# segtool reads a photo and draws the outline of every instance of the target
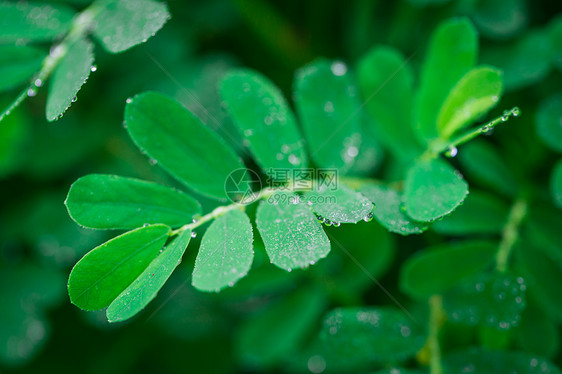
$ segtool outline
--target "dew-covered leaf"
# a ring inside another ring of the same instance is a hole
[[[214,221],[204,234],[199,252],[197,256],[193,273],[192,285],[196,288],[203,291],[217,291],[232,285],[247,274],[251,266],[253,258],[253,238],[252,227],[249,219],[245,213],[239,210],[231,210]]]
[[[42,61],[46,54],[39,49],[29,46],[5,45],[0,44],[0,92],[13,88],[25,82],[32,77],[34,73],[38,72],[41,67]]]
[[[551,20],[548,26],[548,31],[550,39],[551,48],[552,54],[552,60],[555,67],[562,71],[562,15],[558,15]]]
[[[319,167],[328,168],[336,168],[345,173],[353,165],[358,154],[361,141],[361,124],[363,119],[361,111],[361,103],[355,84],[347,67],[344,63],[337,61],[332,62],[325,59],[319,59],[297,71],[295,81],[295,103],[308,145],[309,156]]]
[[[428,227],[427,223],[414,221],[403,212],[402,207],[402,194],[394,189],[380,185],[371,184],[361,188],[360,192],[376,204],[376,208],[373,212],[376,219],[380,224],[390,231],[402,235],[418,234],[424,232]]]
[[[83,257],[73,268],[69,278],[68,289],[71,302],[80,308],[86,310],[97,310],[107,307],[125,289],[136,279],[137,279],[156,256],[165,243],[170,233],[170,227],[163,225],[151,225],[128,232],[113,239],[95,248]]]
[[[374,308],[358,307],[340,308],[331,311],[325,316],[320,338],[330,351],[349,357],[352,362],[377,363],[386,363],[403,361],[415,355],[425,342],[426,338],[425,334],[414,321],[400,310],[389,307]]]
[[[306,268],[326,256],[330,250],[330,243],[315,215],[301,202],[298,196],[286,193],[276,193],[266,200],[261,202],[257,210],[256,219],[256,224],[265,245],[266,250],[272,263],[281,268],[290,271],[295,268]]]
[[[481,57],[481,62],[487,64],[500,68],[503,72],[503,81],[505,90],[510,91],[522,88],[529,85],[537,83],[543,79],[548,73],[550,69],[551,49],[549,42],[548,36],[544,30],[535,30],[527,33],[513,42],[503,45],[494,45],[482,50]]]
[[[474,3],[475,5],[470,14],[471,18],[481,34],[491,39],[500,40],[504,40],[513,36],[524,29],[528,22],[528,16],[529,14],[527,4],[524,0],[496,0],[494,1],[478,1]]]
[[[127,105],[125,111],[125,123],[130,136],[138,147],[150,157],[158,162],[161,167],[185,185],[206,196],[221,200],[226,200],[224,185],[231,172],[244,167],[238,156],[211,130],[201,123],[201,121],[174,100],[164,95],[153,92],[147,92],[134,97]]]
[[[562,152],[562,92],[560,92],[543,99],[539,105],[535,120],[537,128],[537,132],[541,140],[550,148],[558,152]]]
[[[307,336],[316,328],[316,324],[322,313],[326,303],[325,294],[318,289],[308,287],[300,289],[270,306],[264,311],[249,319],[241,326],[235,339],[237,343],[235,347],[240,360],[248,367],[255,370],[270,367],[293,354],[298,353]]]
[[[450,213],[463,202],[468,193],[468,185],[459,172],[452,167],[446,162],[439,159],[435,159],[429,161],[419,160],[408,170],[404,187],[403,197],[407,215],[417,221],[432,221]]]
[[[553,168],[550,180],[550,189],[554,203],[558,208],[562,209],[562,160],[559,160]]]
[[[89,76],[91,71],[91,67],[94,61],[93,46],[89,40],[83,38],[78,40],[69,47],[65,55],[54,71],[49,87],[46,108],[46,117],[48,121],[53,121],[61,117],[62,115],[76,99],[76,95]],[[58,48],[64,48],[59,46]]]
[[[493,195],[479,191],[471,190],[464,203],[455,210],[454,214],[445,217],[441,220],[437,221],[432,225],[432,229],[440,234],[449,235],[497,234],[501,233],[509,211],[509,207],[504,202]]]
[[[501,157],[497,150],[491,144],[481,140],[476,140],[463,145],[458,152],[458,158],[463,170],[470,178],[491,189],[507,196],[512,196],[516,194],[519,188],[519,184],[513,174],[508,168],[505,162]]]
[[[559,374],[562,372],[555,365],[547,360],[529,353],[514,351],[500,351],[484,350],[480,348],[469,348],[471,349],[448,354],[443,358],[444,372],[449,373],[461,373],[472,372],[480,374],[511,374],[515,373],[536,374]]]
[[[367,53],[359,62],[357,70],[358,83],[365,101],[365,105],[373,120],[369,122],[373,128],[373,132],[377,134],[385,144],[396,155],[405,159],[412,159],[420,153],[421,148],[413,131],[411,115],[413,95],[413,72],[407,61],[400,52],[390,47],[378,46]]]
[[[462,18],[455,18],[445,21],[433,32],[422,69],[420,80],[420,86],[415,103],[414,116],[417,120],[415,126],[422,140],[428,140],[438,137],[436,123],[439,112],[449,93],[463,75],[474,66],[478,53],[478,43],[477,32],[468,19]]]
[[[494,272],[481,274],[466,280],[444,295],[444,307],[451,321],[459,322],[470,325],[483,325],[500,329],[509,329],[518,325],[521,318],[521,314],[526,305],[526,285],[523,278],[507,273]]]
[[[304,199],[309,207],[317,214],[323,218],[329,220],[330,224],[349,223],[356,223],[365,219],[370,219],[369,215],[372,211],[374,207],[372,202],[360,193],[356,192],[339,181],[337,186],[331,187],[326,184],[320,184],[315,187],[313,191],[308,191],[304,193]]]
[[[105,0],[96,5],[101,9],[94,19],[95,23],[95,27],[92,32],[106,50],[113,53],[121,52],[145,41],[156,33],[166,22],[171,17],[165,4],[161,2],[149,0]]]
[[[69,29],[75,13],[68,7],[61,5],[48,5],[39,3],[17,2],[4,1],[0,3],[0,23],[1,27],[0,38],[0,42],[16,42],[19,40],[42,41],[49,41],[64,33]]]
[[[109,175],[91,174],[79,179],[71,186],[65,203],[71,217],[79,224],[85,227],[101,229],[132,229],[147,224],[161,223],[173,227],[180,226],[191,222],[194,216],[201,213],[201,206],[196,200],[180,191],[154,183],[131,178]]]
[[[220,88],[221,97],[240,132],[247,141],[252,154],[265,173],[271,168],[276,169],[286,169],[306,167],[308,162],[305,146],[293,112],[280,91],[269,79],[254,71],[247,69],[239,69],[229,73],[223,78]]]
[[[143,309],[155,298],[174,270],[178,266],[191,238],[191,230],[184,231],[162,250],[161,252],[135,280],[111,302],[106,312],[107,318],[109,322],[115,322],[127,320],[137,314]]]
[[[423,250],[416,253],[407,260],[401,270],[399,286],[405,293],[416,299],[426,299],[433,295],[441,294],[484,269],[492,260],[497,250],[497,245],[493,242],[471,240],[448,245],[446,244]]]
[[[502,92],[502,76],[501,71],[491,67],[485,66],[481,66],[470,70],[459,80],[451,90],[440,109],[437,119],[437,130],[441,138],[448,139],[459,130],[469,125],[479,118],[496,105]]]

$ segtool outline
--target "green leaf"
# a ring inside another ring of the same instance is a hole
[[[383,226],[390,231],[402,235],[419,234],[425,231],[428,227],[427,223],[423,222],[417,222],[409,218],[402,209],[402,194],[392,188],[380,185],[371,184],[361,188],[360,192],[371,200],[376,206],[374,213],[376,220]]]
[[[135,280],[111,302],[106,312],[107,318],[109,322],[115,322],[127,320],[137,314],[149,304],[157,295],[160,290],[180,263],[183,255],[191,239],[191,230],[185,230],[169,244],[161,250],[161,252]]]
[[[525,352],[511,351],[494,351],[484,350],[480,348],[470,348],[470,349],[449,354],[443,359],[445,373],[453,373],[472,372],[482,374],[511,374],[515,373],[536,374],[542,373],[557,374],[562,373],[554,364],[540,357]]]
[[[488,38],[498,40],[504,40],[514,36],[521,31],[527,26],[529,13],[527,3],[523,0],[497,0],[493,1],[476,1],[474,7],[471,13],[471,18],[481,34]]]
[[[401,289],[407,294],[416,299],[426,299],[433,295],[440,294],[452,288],[471,276],[481,271],[490,264],[497,251],[497,246],[494,242],[473,240],[471,241],[458,242],[454,244],[437,246],[417,252],[406,261],[401,270],[399,284]]]
[[[111,175],[92,174],[79,179],[71,186],[65,203],[71,217],[79,224],[85,227],[101,229],[131,229],[147,224],[162,223],[174,228],[191,222],[194,216],[201,213],[201,206],[195,199],[177,190],[154,183],[140,180]]]
[[[41,68],[42,61],[45,56],[42,50],[29,46],[5,45],[0,45],[0,92],[16,87],[21,84],[25,83],[29,79]]]
[[[224,188],[225,183],[231,172],[244,167],[238,156],[211,130],[201,123],[201,121],[174,100],[164,95],[152,92],[147,92],[136,96],[127,105],[125,111],[125,124],[130,135],[136,145],[150,157],[158,162],[161,167],[182,183],[203,195],[225,201],[226,197]]]
[[[325,295],[321,290],[308,287],[299,289],[248,320],[242,325],[235,339],[235,348],[241,361],[250,368],[256,369],[270,367],[286,358],[299,352],[306,338],[314,328],[326,304]]]
[[[197,256],[193,273],[192,285],[202,291],[218,291],[232,285],[247,274],[251,266],[253,258],[253,238],[252,227],[249,219],[245,213],[239,210],[231,210],[214,221],[205,233]]]
[[[506,222],[509,208],[504,202],[493,195],[479,191],[471,190],[463,204],[456,209],[455,213],[445,217],[441,220],[437,221],[432,225],[432,229],[440,234],[447,235],[463,235],[486,234],[500,234]]]
[[[551,20],[548,26],[548,31],[550,39],[551,48],[552,54],[552,60],[555,67],[562,71],[562,15],[558,15]]]
[[[162,28],[162,27],[170,17],[166,4],[150,0],[106,0],[98,4],[100,10],[94,20],[95,26],[93,33],[106,50],[113,53],[118,53],[126,50],[136,45],[144,42]]]
[[[340,223],[356,223],[364,219],[369,220],[368,216],[374,209],[373,204],[371,201],[359,193],[354,191],[339,181],[335,188],[327,186],[326,184],[320,184],[315,187],[313,191],[308,191],[304,192],[304,199],[309,207],[316,213],[332,224],[338,225]]]
[[[463,202],[468,193],[468,185],[459,172],[452,167],[446,162],[438,159],[427,161],[422,160],[417,162],[408,170],[405,182],[403,195],[406,212],[413,219],[419,221],[432,221],[450,213]]]
[[[18,170],[24,161],[24,155],[29,154],[28,150],[30,146],[28,140],[31,133],[31,127],[32,121],[30,115],[31,113],[21,108],[15,108],[10,116],[4,118],[1,123],[0,130],[0,178],[4,177]]]
[[[562,160],[559,160],[556,164],[552,171],[550,182],[550,188],[552,196],[554,203],[558,208],[562,209]]]
[[[71,104],[76,100],[76,96],[81,87],[86,81],[90,74],[92,65],[94,61],[93,46],[89,40],[83,38],[78,40],[68,48],[68,51],[54,71],[49,88],[46,107],[46,117],[48,121],[53,121],[61,117]]]
[[[0,35],[0,42],[15,42],[23,40],[36,41],[49,41],[64,33],[69,29],[75,13],[70,8],[60,5],[46,5],[39,3],[15,2],[4,1],[0,3],[0,24],[2,28],[2,32]]]
[[[68,290],[71,302],[80,308],[86,310],[97,310],[107,307],[125,289],[136,279],[137,279],[157,255],[169,236],[170,228],[164,225],[151,225],[128,232],[113,239],[95,248],[83,257],[73,268],[68,281]]]
[[[522,277],[518,277],[512,274],[494,272],[479,275],[467,280],[447,293],[443,300],[445,309],[451,321],[459,322],[470,325],[483,325],[493,327],[497,329],[509,329],[518,325],[521,318],[521,314],[526,305],[525,291],[527,287]]]
[[[511,170],[509,170],[505,162],[501,157],[496,147],[487,142],[480,140],[468,142],[459,149],[458,158],[463,170],[470,178],[495,191],[508,196],[514,196],[519,189],[519,184]]]
[[[454,18],[442,22],[437,29],[433,32],[422,69],[420,80],[420,86],[415,103],[414,116],[417,120],[415,127],[418,131],[421,139],[427,141],[438,136],[436,124],[439,112],[449,93],[465,73],[474,66],[478,53],[478,40],[476,31],[468,19],[462,18]]]
[[[403,361],[415,355],[425,343],[426,337],[424,331],[420,330],[418,325],[400,310],[389,307],[374,308],[356,307],[340,308],[333,310],[326,315],[321,332],[321,338],[329,350],[343,356],[347,356],[351,362],[378,363],[393,363]]]
[[[457,83],[453,88],[445,100],[439,112],[437,119],[437,129],[440,137],[444,139],[448,139],[459,130],[469,125],[479,118],[496,105],[502,92],[502,72],[491,67],[481,66],[468,71]]]
[[[413,72],[408,62],[400,52],[390,47],[378,46],[368,52],[359,62],[357,72],[359,85],[365,101],[365,105],[373,119],[371,123],[374,132],[378,134],[387,147],[399,157],[409,160],[420,154],[421,147],[417,140],[412,128]]]
[[[252,154],[265,173],[270,169],[289,169],[306,167],[308,162],[306,151],[294,114],[280,91],[269,79],[254,71],[247,69],[239,69],[226,74],[221,83],[220,92],[230,114],[241,133],[247,141]]]
[[[558,152],[562,152],[562,92],[559,92],[546,98],[541,101],[535,119],[537,128],[537,132],[541,140],[550,148]]]
[[[536,248],[544,253],[558,263],[562,263],[562,221],[560,218],[561,214],[559,210],[549,204],[542,204],[535,202],[530,208],[523,225],[523,230],[519,231],[534,244]]]
[[[294,85],[295,89],[294,99],[308,145],[311,159],[320,167],[327,168],[336,168],[345,173],[355,162],[361,142],[361,129],[363,118],[360,112],[361,108],[361,102],[355,85],[346,65],[338,61],[331,62],[325,59],[319,59],[297,71]]]
[[[537,307],[530,303],[523,311],[521,321],[518,326],[514,331],[514,339],[518,347],[528,352],[544,357],[551,357],[555,355],[559,348],[559,337],[556,325]]]
[[[526,86],[540,82],[545,78],[550,70],[551,49],[548,37],[545,30],[534,30],[525,34],[512,43],[501,45],[494,45],[486,49],[483,49],[481,55],[481,62],[485,64],[495,66],[501,69],[504,73],[503,77],[504,89],[510,91],[522,88]]]
[[[326,256],[330,250],[330,243],[315,215],[305,206],[301,203],[299,197],[293,194],[285,193],[276,193],[266,200],[261,202],[256,212],[256,224],[265,245],[266,250],[272,263],[280,268],[290,271],[294,268],[306,268]]]

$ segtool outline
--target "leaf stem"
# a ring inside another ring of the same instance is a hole
[[[429,320],[429,334],[427,344],[430,356],[430,374],[443,374],[443,369],[441,359],[441,353],[439,341],[439,332],[445,320],[445,314],[443,308],[442,295],[434,295],[429,300],[430,315]]]
[[[496,269],[500,272],[506,272],[509,257],[514,245],[519,237],[519,232],[518,230],[528,211],[528,201],[524,198],[519,198],[512,206],[502,233],[502,237],[496,257]]]
[[[66,55],[70,46],[89,32],[93,24],[94,19],[101,10],[97,2],[95,2],[85,9],[75,17],[69,30],[65,37],[58,43],[52,46],[48,55],[43,60],[41,69],[34,76],[29,83],[17,97],[0,115],[0,122],[24,101],[28,96],[33,96],[37,93],[37,89],[43,86],[44,82],[48,79],[60,62]]]

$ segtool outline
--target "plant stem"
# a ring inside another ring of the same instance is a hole
[[[515,243],[519,237],[519,233],[518,229],[526,215],[528,210],[528,204],[527,200],[523,198],[519,198],[512,206],[508,216],[507,222],[503,229],[502,237],[496,257],[496,269],[500,272],[506,272],[509,257]]]
[[[30,82],[10,105],[0,115],[0,122],[23,102],[29,96],[34,96],[38,88],[43,86],[44,82],[48,79],[60,62],[66,55],[70,46],[89,32],[96,16],[102,9],[95,2],[85,9],[75,17],[69,30],[65,37],[57,44],[53,45],[48,55],[44,58],[40,71],[32,78]]]
[[[430,374],[442,374],[443,372],[441,357],[441,352],[439,342],[439,331],[444,321],[445,315],[443,310],[442,295],[434,295],[429,300],[430,313],[429,322],[429,334],[427,344],[430,355]]]

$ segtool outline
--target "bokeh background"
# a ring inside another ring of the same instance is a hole
[[[392,303],[344,254],[334,251],[323,266],[304,272],[285,273],[269,264],[259,247],[251,274],[234,288],[219,294],[205,294],[192,289],[189,278],[198,243],[191,244],[182,263],[156,299],[143,313],[127,323],[108,324],[103,312],[83,312],[69,303],[65,284],[73,264],[90,249],[116,234],[79,228],[68,216],[63,203],[71,182],[88,173],[111,173],[157,181],[170,185],[175,183],[137,151],[122,126],[125,99],[145,90],[157,90],[175,97],[230,142],[231,137],[239,138],[221,106],[216,90],[217,82],[230,67],[243,66],[254,68],[272,79],[290,99],[294,70],[320,56],[341,59],[353,67],[361,56],[377,43],[396,47],[409,57],[415,71],[419,70],[430,33],[440,21],[453,16],[468,16],[480,32],[481,63],[489,63],[504,69],[507,91],[497,111],[519,105],[524,116],[495,132],[492,141],[519,175],[530,175],[545,186],[556,157],[537,140],[534,117],[541,100],[562,88],[562,40],[556,47],[549,44],[547,33],[556,18],[562,17],[562,1],[509,0],[354,0],[342,1],[320,0],[222,0],[190,1],[169,0],[171,19],[150,41],[119,55],[109,55],[96,46],[97,68],[79,94],[77,100],[62,119],[50,124],[44,119],[45,89],[29,99],[0,125],[0,372],[15,373],[58,372],[110,373],[147,372],[170,373],[232,373],[252,371],[239,331],[243,324],[298,288],[323,282],[331,291],[330,306]],[[364,248],[363,257],[371,270],[393,294],[401,295],[396,289],[398,264],[420,245],[418,238],[397,239],[373,222],[367,242],[365,230],[359,226],[333,230],[333,235],[350,248]],[[368,175],[379,176],[386,163],[381,152]],[[66,3],[79,10],[90,4],[86,0],[51,0]],[[8,104],[17,94],[17,90],[0,94],[0,107]],[[281,372],[288,367],[274,363],[253,370]],[[267,336],[264,330],[263,344],[278,344]],[[212,208],[212,202],[205,201],[204,210]],[[551,358],[560,366],[560,357]]]

